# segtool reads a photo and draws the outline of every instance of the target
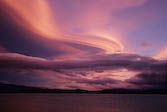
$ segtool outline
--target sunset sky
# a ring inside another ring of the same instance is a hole
[[[0,3],[0,82],[13,84],[51,88],[68,89],[76,89],[97,90],[117,88],[133,88],[137,89],[150,88],[167,89],[167,8],[167,0],[1,0]]]

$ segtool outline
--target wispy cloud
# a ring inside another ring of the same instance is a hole
[[[166,83],[166,78],[167,55],[166,48],[163,49],[154,56],[151,55],[158,51],[154,49],[161,49],[161,44],[157,42],[157,45],[154,44],[155,38],[154,32],[157,31],[159,34],[159,26],[165,29],[165,27],[161,26],[164,15],[161,10],[164,10],[165,5],[159,8],[159,4],[165,4],[165,2],[158,3],[154,1],[144,0],[66,0],[68,1],[56,0],[51,1],[49,0],[20,0],[22,1],[14,0],[0,0],[0,9],[9,19],[13,24],[10,26],[18,25],[16,31],[15,29],[11,35],[4,34],[11,29],[4,23],[5,28],[2,34],[3,38],[1,43],[10,51],[15,53],[8,52],[4,47],[0,46],[0,71],[7,73],[13,73],[25,75],[26,74],[36,81],[29,81],[28,84],[32,85],[52,87],[70,89],[74,89],[78,88],[83,89],[105,89],[118,87],[133,88],[164,88]],[[21,50],[12,47],[16,45],[17,47],[24,46]],[[11,37],[18,42],[11,42]],[[20,31],[24,35],[19,35]],[[18,40],[18,36],[23,39]],[[24,44],[28,40],[28,44],[24,45]],[[45,52],[40,52],[44,49],[45,47]],[[48,54],[51,50],[52,54]],[[38,52],[36,56],[34,52]],[[134,52],[137,54],[130,54]],[[23,43],[18,46],[19,43]],[[23,48],[26,46],[26,50]],[[151,52],[145,52],[149,50]],[[49,55],[44,55],[44,53]]]

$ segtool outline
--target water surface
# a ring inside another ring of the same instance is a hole
[[[163,95],[130,95],[110,94],[0,94],[0,112],[167,112],[167,96]]]

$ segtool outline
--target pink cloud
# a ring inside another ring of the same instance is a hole
[[[151,88],[155,84],[150,84],[145,77],[150,77],[150,74],[156,74],[156,77],[160,79],[158,82],[165,79],[162,79],[166,73],[166,69],[167,61],[165,60],[162,61],[147,57],[131,54],[122,54],[103,55],[99,55],[82,58],[67,60],[63,59],[59,60],[51,60],[43,58],[27,56],[19,54],[13,53],[0,53],[0,71],[14,72],[22,74],[31,74],[32,79],[37,81],[28,83],[28,84],[36,86],[40,86],[52,88],[71,89],[77,89],[77,88],[90,90],[94,90],[114,88],[121,88],[132,87],[130,88],[136,87],[135,85],[139,83],[147,83]],[[135,77],[139,78],[144,75],[139,81]],[[157,85],[160,86],[162,85]]]
[[[153,58],[161,60],[166,60],[167,58],[167,48],[163,48],[162,50],[155,55],[154,54]]]
[[[24,28],[27,29],[33,33],[37,34],[43,38],[45,38],[53,40],[58,40],[64,42],[68,42],[80,44],[101,49],[102,53],[106,53],[110,54],[118,52],[123,52],[123,44],[121,44],[117,38],[113,37],[114,33],[115,32],[110,32],[113,34],[107,33],[111,31],[105,30],[109,28],[105,26],[113,21],[117,20],[116,22],[118,25],[119,21],[113,17],[113,12],[116,10],[132,7],[137,7],[142,5],[147,1],[145,0],[126,0],[128,1],[120,0],[106,0],[102,1],[102,0],[97,1],[93,0],[88,2],[84,1],[73,1],[73,6],[75,10],[77,10],[76,16],[71,16],[71,21],[69,21],[65,20],[60,23],[57,17],[62,16],[60,17],[65,18],[67,17],[63,15],[66,15],[65,10],[59,10],[60,6],[55,8],[50,6],[49,1],[41,0],[34,1],[32,2],[28,2],[24,0],[21,2],[16,1],[14,2],[10,0],[5,0],[7,1],[2,1],[3,5],[8,8],[7,9],[7,13],[20,25]],[[59,49],[67,52],[71,51],[73,55],[73,57],[76,57],[87,54],[90,51],[82,50],[81,50],[66,44],[59,44]],[[80,34],[72,32],[73,26],[76,28],[80,27],[81,29],[85,29],[86,32]],[[45,43],[49,46],[58,48],[58,47],[50,45],[52,43]],[[64,55],[62,58],[67,58],[69,57]],[[112,25],[115,29],[116,28],[113,23]],[[66,24],[63,23],[65,22]]]

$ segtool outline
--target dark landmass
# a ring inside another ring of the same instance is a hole
[[[167,89],[139,89],[141,90],[137,89],[124,89],[120,88],[118,89],[112,89],[96,91],[91,91],[76,89],[74,90],[70,90],[56,89],[40,88],[36,87],[20,86],[21,85],[6,84],[0,83],[0,93],[81,93],[98,94],[167,94]]]

